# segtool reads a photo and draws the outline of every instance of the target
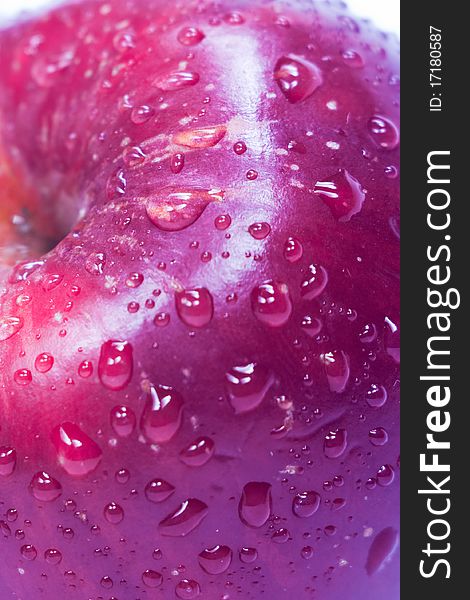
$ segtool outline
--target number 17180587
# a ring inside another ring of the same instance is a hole
[[[438,28],[430,25],[429,30],[429,81],[432,91],[432,96],[429,102],[429,111],[442,111],[442,102],[440,90],[440,86],[442,85],[442,31]]]

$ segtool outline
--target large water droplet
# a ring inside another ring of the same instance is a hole
[[[257,560],[258,554],[256,549],[255,548],[247,547],[242,547],[239,552],[239,558],[242,563],[248,564],[252,563]]]
[[[98,366],[98,375],[102,384],[107,388],[111,390],[120,390],[127,386],[132,377],[133,369],[133,347],[128,341],[110,340],[102,344]]]
[[[17,458],[17,454],[15,449],[9,446],[0,446],[0,475],[5,477],[11,475],[15,469],[16,465]]]
[[[199,81],[200,78],[198,73],[187,71],[178,71],[166,74],[157,77],[153,82],[153,85],[163,91],[175,91],[196,85]]]
[[[124,510],[120,505],[115,502],[109,502],[104,508],[103,513],[105,518],[109,523],[116,524],[120,523],[124,518]]]
[[[194,289],[187,289],[175,292],[175,302],[178,315],[183,322],[190,327],[195,328],[205,327],[211,320],[213,315],[213,300],[209,291],[205,288],[196,288]]]
[[[381,446],[387,443],[388,439],[388,434],[385,429],[381,427],[377,427],[369,431],[369,439],[372,444],[376,446]]]
[[[42,281],[42,286],[45,292],[50,291],[57,287],[61,283],[63,279],[63,275],[59,274],[50,273],[45,275]]]
[[[32,494],[38,501],[45,502],[50,502],[56,500],[62,493],[62,486],[59,481],[52,477],[47,472],[43,471],[37,473],[32,477],[29,488]]]
[[[226,134],[226,127],[221,125],[208,127],[179,132],[173,135],[173,142],[178,145],[182,145],[194,149],[202,149],[215,146]]]
[[[300,241],[294,237],[289,237],[285,242],[283,254],[285,259],[289,262],[292,263],[298,262],[302,257],[303,253],[303,247]]]
[[[160,522],[159,527],[160,533],[167,536],[178,537],[185,536],[195,529],[207,515],[208,509],[207,505],[203,502],[195,498],[191,498],[186,500],[173,512]]]
[[[362,68],[365,63],[363,58],[356,50],[349,49],[342,52],[342,59],[346,65],[352,68]]]
[[[340,222],[346,222],[350,220],[352,216],[360,212],[365,199],[365,194],[360,183],[346,170],[340,169],[337,173],[328,178],[328,180],[317,182],[314,187],[314,194],[318,195],[330,209],[334,217]]]
[[[176,153],[171,156],[170,163],[170,168],[173,173],[176,174],[180,173],[184,167],[185,161],[185,157],[183,153]]]
[[[36,357],[35,362],[35,368],[38,372],[43,373],[49,372],[54,363],[54,358],[51,354],[47,353],[41,353]]]
[[[320,506],[321,498],[317,492],[313,491],[305,491],[296,494],[294,498],[292,503],[292,507],[293,513],[297,516],[302,518],[306,518],[311,516],[316,513]]]
[[[130,118],[132,122],[136,125],[140,125],[146,123],[155,113],[154,109],[147,105],[140,105],[142,106],[133,107],[131,111]]]
[[[391,120],[379,115],[374,115],[367,123],[368,130],[376,145],[386,150],[392,150],[398,146],[399,142],[399,131],[396,125]]]
[[[200,595],[201,591],[200,585],[197,581],[188,579],[184,579],[177,583],[175,588],[175,592],[176,596],[182,600],[191,600],[195,598]]]
[[[78,476],[86,475],[94,470],[98,465],[102,456],[102,452],[98,445],[84,432],[76,424],[69,422],[64,422],[52,431],[51,438],[56,450],[59,464],[63,467],[65,471],[71,475]]]
[[[372,575],[381,569],[391,557],[397,546],[398,538],[398,533],[393,527],[387,527],[379,532],[375,537],[369,549],[365,567],[368,575]]]
[[[122,168],[120,168],[109,176],[106,186],[106,191],[108,199],[112,200],[121,197],[125,194],[127,186],[127,181],[126,177]]]
[[[20,263],[13,268],[9,278],[9,283],[16,283],[27,280],[30,275],[40,267],[45,264],[45,260],[39,260],[37,261],[32,261],[24,262]],[[0,336],[0,341],[2,339]]]
[[[177,35],[177,39],[182,45],[189,46],[193,46],[199,44],[205,37],[204,33],[199,29],[195,27],[184,27],[179,31]]]
[[[253,362],[234,367],[226,373],[226,384],[230,403],[237,414],[247,412],[253,410],[261,404],[273,382],[273,379],[268,369],[258,363]]]
[[[223,573],[229,568],[232,558],[232,551],[228,546],[222,545],[216,545],[216,546],[203,550],[198,556],[199,563],[202,569],[209,574],[216,575]]]
[[[146,486],[145,489],[145,495],[148,500],[152,502],[159,503],[164,501],[172,495],[175,491],[175,487],[171,484],[165,480],[158,478],[151,480]]]
[[[21,554],[25,559],[30,561],[35,560],[37,556],[37,552],[36,548],[32,545],[30,544],[26,544],[28,545],[23,545],[20,549]]]
[[[389,463],[381,466],[378,470],[376,474],[376,479],[378,484],[384,487],[391,485],[394,480],[395,476],[395,472],[393,467]]]
[[[296,103],[304,100],[311,96],[315,91],[323,82],[323,78],[320,69],[311,62],[294,55],[287,55],[280,58],[277,62],[274,69],[274,77],[281,91],[289,102]]]
[[[146,156],[142,149],[138,146],[129,146],[124,149],[123,154],[123,160],[125,164],[130,167],[135,167],[145,162]]]
[[[252,224],[248,227],[248,231],[253,238],[257,240],[262,240],[266,238],[272,230],[268,222],[257,222]]]
[[[323,449],[324,453],[327,458],[337,458],[343,454],[346,449],[347,445],[347,433],[345,429],[338,428],[340,429],[332,430],[325,436]]]
[[[204,436],[197,439],[179,453],[179,455],[182,462],[189,466],[198,467],[202,466],[208,462],[214,453],[215,447],[214,442],[210,437]]]
[[[310,264],[307,271],[304,276],[301,283],[301,295],[303,299],[310,300],[316,298],[323,292],[328,282],[328,275],[326,270],[322,265]]]
[[[244,486],[239,505],[239,515],[242,522],[251,527],[260,527],[264,525],[270,516],[271,510],[271,484],[264,482],[249,482]]]
[[[193,224],[202,214],[207,206],[212,202],[222,202],[224,198],[224,192],[219,189],[181,188],[169,186],[153,192],[153,195],[146,200],[146,211],[150,220],[155,226],[164,231],[180,231]]]
[[[386,389],[381,385],[372,383],[366,393],[366,400],[369,405],[374,408],[378,408],[384,405],[387,400],[388,395]]]
[[[11,316],[4,317],[0,317],[0,342],[4,341],[8,339],[17,333],[22,329],[24,322],[21,317]]]
[[[78,373],[80,377],[85,378],[85,379],[90,377],[93,373],[93,366],[92,362],[88,360],[84,360],[79,364],[78,369]]]
[[[288,286],[284,283],[272,280],[268,280],[254,288],[251,294],[251,299],[252,309],[255,315],[262,323],[271,327],[280,327],[286,324],[289,319],[292,312],[292,304],[289,293]]]
[[[32,381],[32,374],[30,370],[23,368],[14,372],[14,376],[13,377],[16,384],[23,386],[29,385]]]
[[[271,540],[275,543],[282,544],[288,541],[290,537],[290,534],[288,530],[284,528],[280,528],[272,533],[271,538]]]
[[[162,574],[156,571],[148,569],[143,572],[142,577],[142,581],[147,587],[151,588],[155,588],[160,586],[163,582],[163,578]]]
[[[136,415],[132,409],[124,405],[120,405],[113,408],[110,413],[110,422],[113,429],[117,435],[124,438],[130,436],[134,430],[136,425]]]
[[[301,323],[302,330],[311,337],[316,337],[321,330],[322,326],[322,321],[317,317],[310,315],[305,315],[302,320]]]
[[[215,219],[214,223],[217,230],[223,231],[227,229],[231,224],[231,219],[230,215],[226,214],[222,215],[220,215]]]
[[[62,554],[58,549],[52,548],[48,548],[50,549],[46,549],[44,553],[44,557],[46,562],[52,565],[56,565],[60,563],[62,559]]]
[[[106,265],[106,254],[103,252],[93,252],[88,255],[85,261],[85,268],[87,272],[93,275],[99,275],[103,274],[105,263]]]
[[[347,386],[350,374],[349,356],[342,350],[334,350],[324,354],[320,357],[324,367],[328,382],[329,387],[332,392],[338,393],[342,393]]]
[[[157,444],[169,441],[176,433],[181,425],[183,408],[183,398],[177,391],[167,386],[157,385],[159,386],[151,386],[146,396],[146,400],[141,419],[141,428],[144,434],[149,441]]]

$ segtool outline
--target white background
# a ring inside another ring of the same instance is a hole
[[[369,18],[382,30],[399,34],[400,0],[346,0],[351,10],[351,12],[361,17]],[[0,23],[12,18],[23,10],[34,9],[50,4],[52,0],[0,0]]]

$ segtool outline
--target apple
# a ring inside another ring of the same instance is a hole
[[[1,30],[0,121],[1,244],[0,249],[0,596],[5,599],[246,599],[394,600],[398,598],[399,460],[399,187],[398,41],[351,17],[340,2],[237,0],[232,1],[82,0]]]

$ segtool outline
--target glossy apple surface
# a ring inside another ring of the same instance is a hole
[[[111,0],[78,2],[0,32],[0,180],[2,184],[0,264],[0,589],[3,598],[142,600],[148,598],[373,600],[398,599],[399,335],[398,57],[396,41],[351,18],[340,3],[312,2]]]

